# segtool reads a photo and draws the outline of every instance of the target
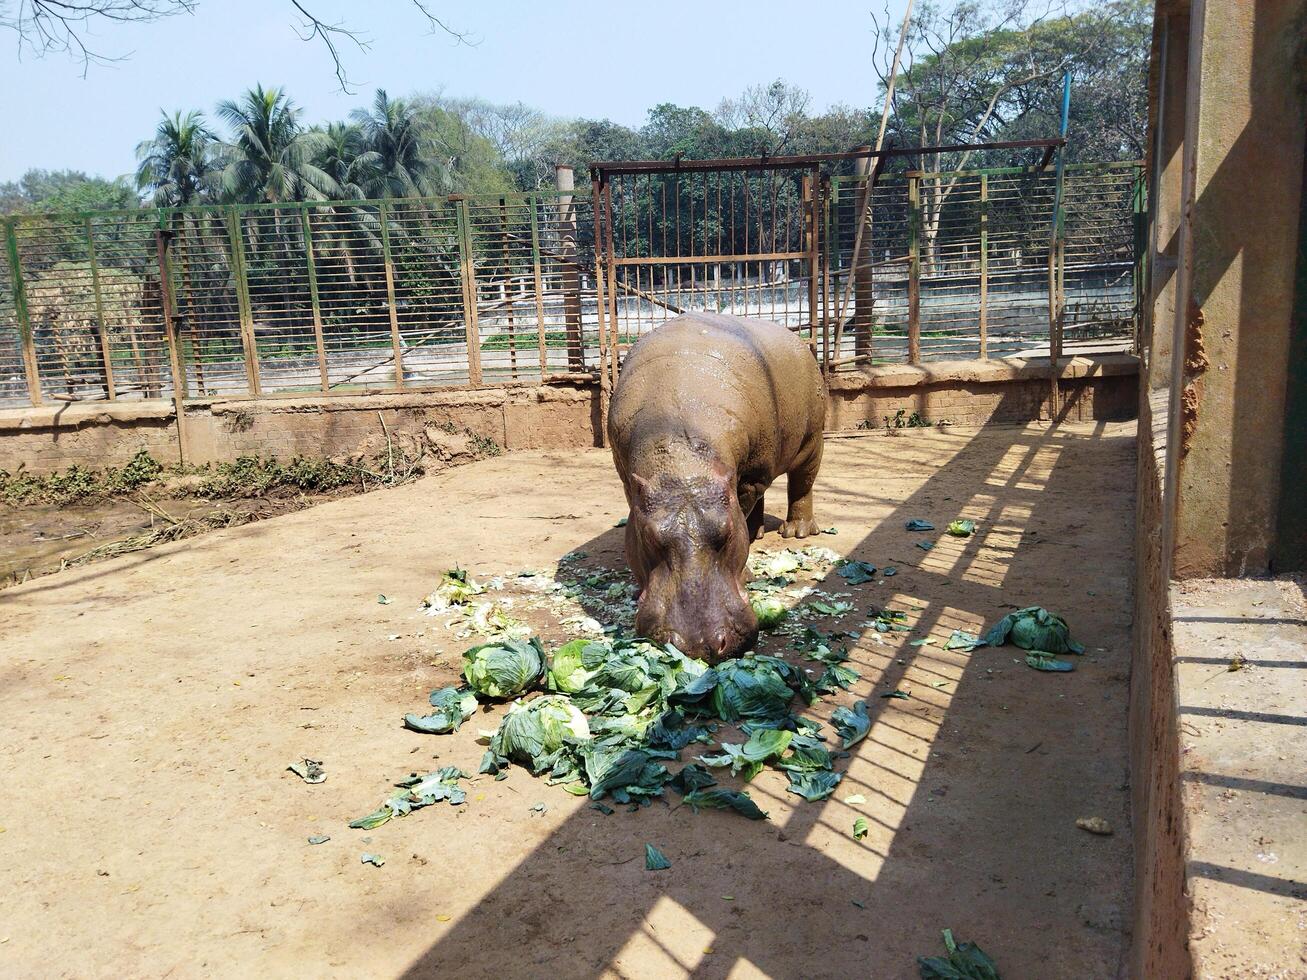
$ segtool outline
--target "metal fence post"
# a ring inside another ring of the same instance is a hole
[[[322,391],[329,391],[329,376],[326,355],[313,241],[311,224],[307,205],[301,209],[302,232],[305,246],[306,264],[316,348],[320,374]]]
[[[398,389],[404,389],[404,371],[402,357],[402,340],[398,321],[393,264],[389,235],[388,204],[382,200],[378,206],[378,212],[381,236],[384,270],[391,337],[395,364],[395,384]]]
[[[452,195],[450,199],[455,207],[460,255],[460,274],[463,293],[465,333],[466,339],[469,385],[478,386],[483,382],[480,355],[480,335],[477,312],[478,305],[470,221],[466,199],[461,195]]]
[[[808,341],[815,354],[817,342],[818,316],[818,283],[820,260],[819,250],[818,203],[820,196],[820,171],[815,168],[811,172],[803,174],[801,185],[801,195],[805,205],[804,226],[806,238],[805,247],[807,254],[806,262],[808,267]]]
[[[915,173],[908,176],[909,221],[908,226],[909,250],[908,297],[908,358],[910,363],[918,363],[920,359],[920,246],[921,220],[920,175]]]
[[[181,359],[174,327],[170,266],[168,258],[168,243],[172,233],[157,228],[155,232],[156,251],[160,281],[161,312],[169,356],[173,398],[178,436],[179,463],[185,465],[189,456],[185,418],[184,401],[187,391],[185,367]]]
[[[240,216],[234,206],[227,213],[228,225],[232,251],[231,265],[239,310],[241,339],[249,393],[251,397],[261,397],[260,374],[256,339],[245,271],[243,235],[240,223]]]
[[[603,210],[600,204],[602,193],[598,170],[592,168],[592,217],[594,228],[593,238],[597,324],[598,361],[600,398],[599,440],[601,447],[608,447],[607,428],[608,409],[611,389],[608,367],[609,347],[607,336],[605,284],[605,268],[603,246],[602,218]],[[617,356],[614,348],[612,356]]]
[[[5,222],[6,247],[11,276],[12,294],[19,331],[25,378],[31,405],[38,406],[42,404],[39,372],[22,274],[19,261],[15,222],[11,219]]]
[[[559,231],[565,328],[567,343],[569,372],[581,372],[585,370],[582,312],[576,212],[574,204],[574,172],[572,166],[561,164],[556,166],[555,183],[559,196]]]
[[[541,377],[542,382],[547,374],[547,341],[544,317],[543,296],[543,283],[542,279],[538,213],[542,198],[534,195],[529,198],[531,219],[530,223],[532,258],[533,282],[538,334],[539,358]]]
[[[989,191],[987,174],[980,174],[979,206],[979,358],[988,358],[987,340],[988,312],[988,290],[989,280],[988,255]]]
[[[111,401],[115,400],[116,396],[111,359],[111,349],[108,338],[105,320],[97,257],[95,252],[92,219],[88,216],[84,221],[95,308],[96,328],[102,360],[106,398]]]

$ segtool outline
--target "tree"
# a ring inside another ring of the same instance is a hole
[[[752,155],[780,155],[787,152],[795,132],[805,118],[812,96],[805,90],[778,79],[767,85],[757,85],[746,88],[739,98],[722,100],[715,114],[717,122],[728,130],[749,130],[755,146]]]
[[[31,169],[16,181],[0,184],[0,213],[58,211],[121,210],[138,207],[139,202],[134,192],[124,181],[90,176],[80,171],[65,170],[55,171]]]
[[[195,110],[182,114],[179,110],[171,115],[164,113],[153,138],[139,143],[136,150],[138,165],[135,178],[138,191],[148,195],[155,207],[176,207],[194,204],[214,190],[218,181],[219,169],[215,153],[215,138],[207,127],[202,114]]]
[[[326,148],[326,137],[320,130],[303,130],[299,123],[299,110],[280,88],[265,89],[258,84],[238,100],[221,102],[217,109],[218,116],[232,128],[233,138],[220,146],[223,158],[222,184],[224,192],[236,200],[244,202],[263,202],[321,200],[337,194],[339,189],[334,179],[314,163],[315,156]]]
[[[347,200],[364,198],[367,194],[365,187],[379,168],[378,156],[369,149],[361,128],[353,123],[333,122],[321,130],[324,137],[316,152],[314,163],[336,183],[336,198]]]
[[[350,114],[361,135],[369,156],[368,175],[363,183],[369,197],[388,197],[434,196],[448,186],[447,173],[434,149],[433,141],[416,108],[405,100],[391,99],[383,89],[377,89],[371,110],[359,109]]]
[[[1049,7],[1035,11],[1030,0],[983,3],[976,0],[950,0],[946,3],[923,2],[914,14],[904,46],[902,63],[892,102],[890,141],[901,146],[964,144],[1058,134],[1062,75],[1070,70],[1090,99],[1105,74],[1116,70],[1143,95],[1145,80],[1140,69],[1149,44],[1141,0],[1118,0],[1082,11],[1049,17]],[[961,177],[954,175],[929,177],[921,181],[922,244],[926,261],[934,261],[941,223]],[[918,170],[936,174],[969,166],[1029,163],[1028,150],[1025,155],[963,151],[947,161],[942,153],[920,153],[914,161]],[[885,9],[883,17],[873,16],[876,54],[872,61],[885,89],[900,30]],[[1119,140],[1110,159],[1119,159],[1122,150],[1131,149],[1128,140]],[[1141,101],[1128,107],[1128,113],[1143,116]]]

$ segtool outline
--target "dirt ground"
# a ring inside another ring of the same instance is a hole
[[[420,597],[457,561],[480,577],[555,566],[563,555],[581,549],[588,566],[620,566],[622,496],[606,452],[512,454],[369,494],[34,580],[0,593],[0,868],[0,973],[9,976],[333,976],[916,977],[915,956],[939,952],[942,927],[980,944],[1010,978],[1119,977],[1129,922],[1126,711],[1133,500],[1133,424],[877,433],[830,440],[818,490],[819,522],[839,529],[816,542],[899,573],[853,589],[833,574],[820,587],[852,592],[859,611],[878,604],[910,611],[914,634],[863,634],[851,656],[863,680],[808,710],[823,721],[835,706],[866,697],[874,723],[832,799],[813,805],[785,792],[782,774],[768,769],[748,787],[769,821],[661,804],[607,816],[516,768],[507,781],[473,780],[464,806],[435,805],[368,832],[345,825],[376,806],[397,778],[447,765],[477,769],[477,728],[493,728],[501,707],[446,737],[405,731],[401,714],[423,709],[429,689],[453,682],[466,641],[417,609]],[[954,628],[973,630],[1032,602],[1064,614],[1088,649],[1074,674],[1035,673],[1009,647],[964,654],[939,648]],[[978,520],[977,534],[920,550],[903,522],[917,516],[942,526],[957,515]],[[303,756],[325,762],[327,782],[309,786],[284,769]],[[673,863],[670,871],[644,871],[643,844],[654,842]],[[1102,815],[1117,831],[1105,838],[1075,828],[1076,817]],[[555,617],[532,612],[531,623],[550,641],[567,635]],[[863,841],[850,834],[858,815],[872,828]],[[383,868],[359,863],[364,850],[384,856]],[[781,547],[773,531],[756,547]],[[878,698],[897,687],[911,699]]]

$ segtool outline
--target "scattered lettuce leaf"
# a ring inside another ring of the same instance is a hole
[[[1025,660],[1026,664],[1034,669],[1046,672],[1070,672],[1076,669],[1072,662],[1059,659],[1041,652],[1033,651],[1026,655]]]
[[[878,567],[864,561],[852,559],[842,564],[838,569],[837,574],[845,579],[851,585],[858,585],[873,581]]]
[[[652,844],[646,842],[645,849],[645,867],[647,871],[651,871],[666,870],[671,868],[671,863],[661,851]]]
[[[801,796],[809,802],[817,802],[830,796],[842,778],[842,774],[827,770],[800,771],[790,770],[787,773],[789,780],[787,791]]]
[[[869,831],[869,826],[867,820],[863,817],[857,817],[854,822],[852,834],[855,840],[860,840],[866,837]]]
[[[450,686],[433,691],[429,697],[430,703],[436,710],[427,715],[407,714],[403,718],[406,728],[423,733],[442,734],[457,731],[463,722],[472,716],[477,710],[478,703],[474,692],[467,688]]]
[[[949,535],[957,537],[966,537],[974,533],[976,525],[974,521],[969,519],[960,519],[949,522],[946,531]]]
[[[750,819],[757,820],[766,819],[767,813],[761,810],[748,794],[723,788],[707,788],[695,790],[686,794],[684,800],[696,811],[701,808],[716,809],[731,809]]]
[[[868,716],[866,702],[859,699],[851,708],[842,706],[835,709],[831,716],[831,722],[841,739],[841,747],[847,749],[865,738],[871,728],[871,720]]]
[[[471,597],[484,593],[484,588],[470,578],[465,570],[456,567],[445,572],[435,589],[422,600],[422,606],[432,615],[449,610],[451,607],[467,605]]]
[[[927,531],[934,530],[935,526],[929,521],[922,519],[914,519],[908,520],[905,524],[905,529],[909,531]]]

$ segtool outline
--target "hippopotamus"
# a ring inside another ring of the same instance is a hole
[[[626,557],[640,590],[635,623],[637,634],[715,663],[752,648],[757,638],[758,622],[746,592],[746,565],[750,543],[764,533],[764,492],[782,473],[788,476],[788,512],[780,530],[785,538],[804,538],[819,531],[813,516],[813,489],[822,457],[826,398],[822,376],[809,345],[779,323],[694,311],[674,318],[638,340],[627,354],[610,402],[606,431],[629,508],[625,534]]]

